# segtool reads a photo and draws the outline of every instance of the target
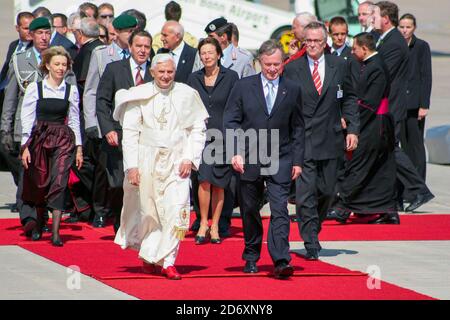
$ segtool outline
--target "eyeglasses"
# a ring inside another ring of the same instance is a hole
[[[107,38],[107,36],[105,35],[99,35],[99,38]]]
[[[100,18],[105,19],[110,18],[114,18],[114,15],[112,14],[108,15],[104,14],[106,15],[100,15]]]

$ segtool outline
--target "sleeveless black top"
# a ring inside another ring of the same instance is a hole
[[[67,116],[70,105],[69,99],[71,86],[66,83],[65,95],[63,99],[55,98],[43,98],[43,83],[41,80],[38,84],[38,99],[36,107],[36,119],[39,121],[54,122],[64,124]]]

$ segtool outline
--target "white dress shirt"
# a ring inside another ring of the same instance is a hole
[[[324,54],[317,60],[319,61],[318,70],[322,85],[323,85],[325,76],[325,56]],[[314,60],[308,56],[307,56],[310,69],[312,75],[314,68]]]
[[[170,52],[175,62],[177,68],[180,58],[180,57],[184,48],[186,42],[182,41],[179,46]]]
[[[261,72],[261,79],[264,92],[264,97],[266,97],[269,91],[268,84],[269,81],[271,81],[273,83],[274,87],[274,101],[275,99],[278,91],[279,83],[280,78],[279,77],[274,80],[269,80],[265,77]]]
[[[138,71],[137,67],[138,67],[137,63],[135,62],[133,58],[130,58],[130,65],[134,83],[136,86],[136,76]],[[140,65],[141,68],[140,73],[143,80],[145,76],[145,71],[147,66],[147,62],[144,63]]]
[[[39,98],[37,81],[29,84],[26,90],[23,101],[21,113],[22,135],[21,145],[24,145],[28,140],[31,134],[32,129],[36,122],[36,112],[37,102]],[[68,125],[71,128],[75,135],[75,145],[82,145],[80,129],[79,106],[79,94],[76,86],[71,85],[69,100]],[[64,80],[59,87],[55,89],[48,84],[47,77],[43,81],[43,93],[42,91],[43,98],[54,98],[63,99],[65,95],[66,83]]]
[[[334,54],[335,51],[337,54],[337,56],[341,56],[341,55],[343,51],[347,46],[345,43],[344,45],[339,48],[335,49],[332,45],[331,49],[331,53]]]

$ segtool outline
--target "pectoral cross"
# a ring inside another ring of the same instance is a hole
[[[158,118],[156,118],[156,120],[160,125],[160,130],[163,130],[165,125],[166,123],[167,125],[167,119],[165,117],[165,107],[161,112]]]

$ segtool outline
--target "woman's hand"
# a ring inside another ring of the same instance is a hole
[[[76,166],[78,170],[80,170],[83,164],[83,157],[82,148],[81,146],[77,146],[76,157]]]
[[[31,161],[31,156],[28,148],[25,148],[22,154],[22,163],[24,167],[27,171],[28,168],[28,165]]]

